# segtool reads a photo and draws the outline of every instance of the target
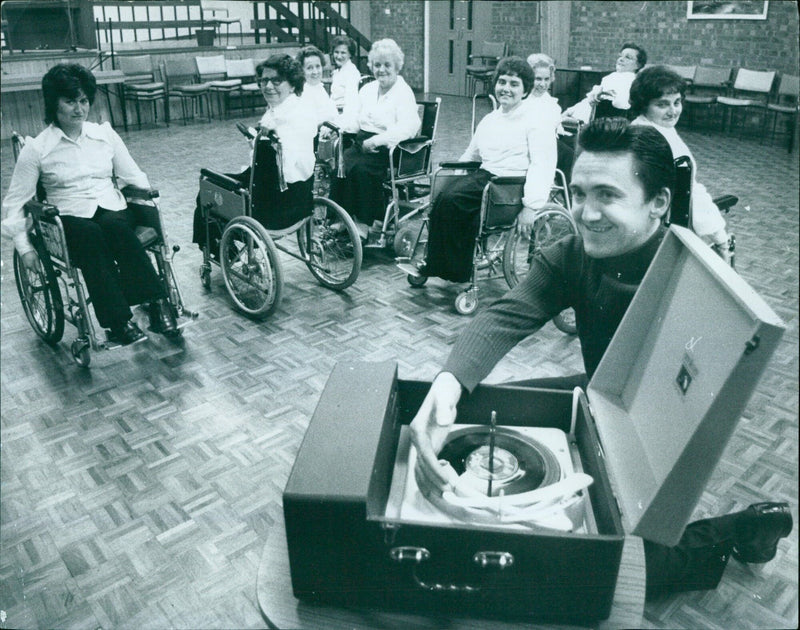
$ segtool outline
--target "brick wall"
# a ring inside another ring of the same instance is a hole
[[[793,74],[798,74],[798,9],[794,0],[774,0],[769,3],[767,20],[686,20],[687,3],[682,1],[605,1],[577,0],[572,3],[570,48],[569,52],[570,66],[590,65],[603,69],[612,69],[616,52],[624,41],[637,42],[647,50],[649,63],[743,67],[759,70],[773,70]]]
[[[405,56],[405,63],[401,74],[409,85],[415,90],[421,90],[423,86],[424,24],[424,3],[420,0],[371,0],[370,5],[370,16],[371,20],[370,29],[372,41],[388,37],[394,39],[402,50]]]
[[[492,8],[491,41],[503,41],[509,44],[510,54],[526,57],[530,54],[541,50],[541,36],[539,2],[527,1],[493,1]]]

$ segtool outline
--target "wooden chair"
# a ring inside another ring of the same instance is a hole
[[[211,111],[209,97],[209,84],[197,82],[197,69],[193,60],[179,58],[163,61],[161,65],[161,72],[166,84],[168,98],[180,98],[184,124],[188,119],[187,113],[191,111],[192,120],[194,118],[196,109],[203,113],[203,101],[205,101],[205,110],[210,121]]]
[[[150,55],[140,55],[136,56],[119,56],[119,66],[125,76],[123,87],[123,113],[128,101],[134,101],[137,115],[137,126],[141,128],[140,102],[148,102],[152,104],[154,122],[157,122],[157,101],[163,101],[165,122],[169,127],[169,107],[165,82],[157,79],[156,72]]]
[[[691,85],[687,91],[684,101],[684,105],[691,123],[694,123],[694,114],[696,110],[703,109],[710,113],[714,112],[718,96],[725,94],[730,84],[731,69],[707,66],[697,66]]]
[[[507,55],[508,49],[506,42],[496,42],[484,41],[479,49],[478,53],[471,54],[469,58],[471,63],[466,66],[465,77],[465,84],[469,97],[474,94],[478,82],[481,82],[483,90],[485,93],[487,85],[491,80],[498,62]]]
[[[251,58],[246,59],[225,60],[226,70],[226,75],[228,80],[239,79],[241,84],[238,92],[231,93],[231,97],[239,96],[241,101],[242,111],[249,104],[249,109],[255,109],[259,103],[263,103],[260,89],[256,81],[256,68],[254,60]]]
[[[224,99],[226,114],[229,100],[231,94],[239,91],[242,81],[240,78],[228,79],[226,61],[224,55],[214,55],[212,56],[205,56],[195,57],[195,60],[199,78],[201,82],[207,82],[209,86],[209,93],[216,95],[216,99],[221,119],[223,116],[223,108],[222,104]]]
[[[680,76],[686,81],[687,85],[691,85],[693,83],[695,74],[697,69],[697,65],[667,65],[668,68]]]
[[[740,68],[737,73],[731,94],[717,97],[717,102],[723,109],[723,129],[733,120],[733,111],[756,112],[765,113],[776,74],[774,71],[756,71]],[[744,129],[744,122],[740,128]],[[766,115],[763,123],[766,124]]]
[[[768,103],[767,108],[768,114],[773,114],[772,135],[772,139],[774,137],[779,116],[783,115],[788,118],[788,138],[787,149],[790,153],[793,148],[794,138],[796,131],[798,114],[800,111],[800,107],[798,102],[800,90],[800,78],[796,75],[781,75],[780,82],[774,102]]]

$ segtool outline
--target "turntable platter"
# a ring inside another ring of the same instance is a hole
[[[561,478],[561,468],[557,459],[551,449],[533,438],[505,428],[498,428],[495,439],[494,465],[489,467],[489,427],[479,426],[457,430],[451,433],[439,455],[440,460],[446,460],[460,477],[467,473],[472,483],[480,484],[480,490],[485,492],[491,478],[492,496],[496,496],[502,492],[507,495],[530,491],[542,486],[554,483]]]

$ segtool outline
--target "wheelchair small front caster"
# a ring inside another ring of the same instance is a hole
[[[209,264],[203,264],[200,268],[200,274],[201,284],[205,290],[211,290],[211,269]]]
[[[85,339],[79,338],[74,341],[71,345],[71,352],[73,359],[77,365],[84,368],[89,367],[91,359],[89,342]]]
[[[476,311],[478,304],[477,290],[469,289],[462,292],[456,297],[455,306],[457,312],[462,315],[470,315]]]
[[[412,256],[413,250],[416,244],[418,229],[413,229],[408,226],[404,226],[397,231],[394,237],[393,246],[396,258],[411,258]]]
[[[552,320],[555,326],[564,333],[572,335],[577,334],[577,329],[574,312],[571,308],[563,311]]]
[[[409,285],[416,288],[424,286],[428,280],[428,276],[423,276],[411,274],[407,274],[407,281]]]

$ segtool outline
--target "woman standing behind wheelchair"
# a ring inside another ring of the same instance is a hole
[[[356,53],[356,43],[346,35],[340,35],[333,38],[331,55],[334,68],[331,79],[330,94],[339,114],[352,119],[357,115],[359,86],[361,76],[358,69],[352,60]]]
[[[665,137],[669,144],[675,159],[684,156],[688,157],[692,166],[692,186],[691,193],[692,215],[692,229],[705,240],[712,244],[726,262],[730,263],[731,254],[725,221],[706,188],[695,180],[696,164],[689,148],[678,134],[675,128],[682,112],[682,103],[685,92],[685,82],[678,74],[663,66],[653,66],[640,71],[631,85],[630,96],[631,112],[635,117],[631,124],[648,125],[654,127]]]
[[[24,146],[18,158],[3,205],[5,218],[2,223],[3,232],[11,236],[26,268],[33,270],[37,264],[37,257],[28,237],[23,205],[36,195],[38,182],[42,184],[48,202],[59,209],[70,257],[81,270],[99,323],[106,329],[109,341],[125,345],[144,339],[145,335],[132,319],[131,305],[149,303],[151,330],[170,336],[178,334],[177,324],[163,287],[146,252],[135,234],[133,220],[123,196],[112,178],[122,187],[130,185],[149,189],[148,177],[139,169],[122,140],[108,123],[98,124],[86,121],[96,93],[96,80],[90,71],[78,64],[57,64],[45,74],[42,81],[47,128]]]
[[[386,208],[384,200],[383,184],[389,164],[389,148],[416,135],[421,125],[416,101],[412,90],[399,74],[404,62],[403,52],[392,38],[374,42],[367,58],[375,80],[362,87],[359,93],[359,109],[356,121],[344,118],[342,126],[345,132],[357,132],[353,145],[347,149],[344,155],[345,179],[337,180],[333,192],[333,199],[348,211],[355,221],[361,237],[366,239],[370,224],[383,221]]]
[[[325,122],[334,123],[338,116],[337,107],[325,89],[322,80],[324,61],[323,53],[314,46],[305,46],[297,55],[297,61],[302,65],[305,81],[301,97],[305,101],[315,110],[317,126]]]
[[[479,229],[481,200],[484,187],[493,176],[525,176],[523,208],[518,217],[518,231],[529,237],[535,218],[535,211],[547,202],[555,173],[557,156],[555,127],[550,120],[535,120],[523,102],[533,88],[535,74],[527,62],[519,57],[507,57],[498,63],[493,79],[492,87],[499,108],[484,117],[477,127],[471,142],[458,161],[479,161],[481,168],[451,182],[438,197],[431,211],[426,260],[419,268],[409,268],[413,275],[438,277],[455,282],[467,282],[471,275],[474,242]]]

